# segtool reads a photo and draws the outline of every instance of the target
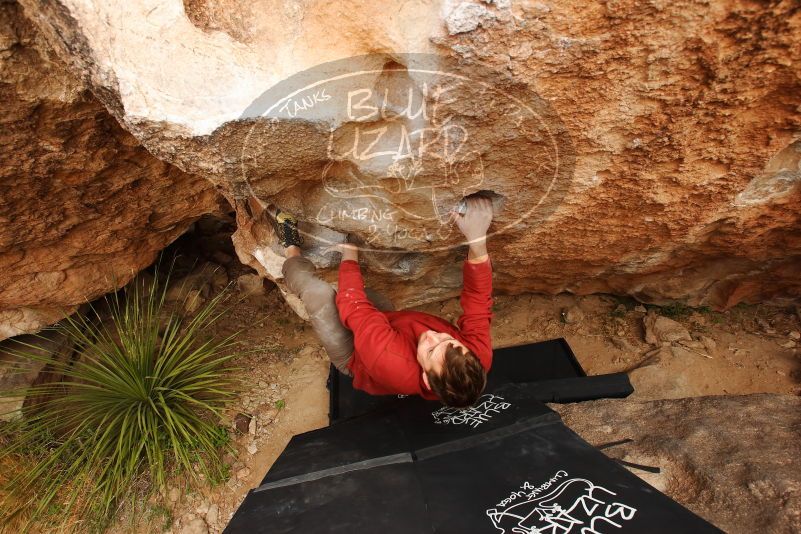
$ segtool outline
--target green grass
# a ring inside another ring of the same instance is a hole
[[[152,506],[149,511],[149,517],[150,521],[160,528],[162,532],[167,531],[171,526],[173,522],[173,515],[171,510],[167,507],[160,504]]]
[[[726,320],[723,314],[711,310],[709,306],[692,307],[677,301],[671,303],[663,306],[641,303],[632,297],[624,296],[613,296],[615,303],[612,309],[609,313],[611,317],[625,317],[626,313],[638,305],[642,305],[648,310],[653,310],[663,316],[677,320],[685,319],[695,312],[707,315],[713,323],[720,324]],[[620,304],[625,305],[625,311],[622,309],[618,309]],[[743,309],[739,304],[735,308]]]
[[[56,326],[74,346],[73,356],[57,362],[41,355],[32,345],[23,345],[14,351],[21,361],[44,361],[61,380],[4,394],[39,400],[16,415],[16,422],[2,427],[4,446],[0,454],[0,461],[26,467],[4,475],[0,490],[0,524],[25,516],[24,530],[37,521],[49,521],[58,514],[65,525],[70,517],[78,520],[65,530],[103,530],[126,497],[164,487],[169,477],[188,472],[191,479],[218,482],[229,474],[221,458],[222,450],[231,450],[229,432],[220,425],[222,410],[234,394],[232,359],[242,352],[236,340],[239,331],[221,339],[211,335],[212,327],[226,311],[221,306],[225,291],[207,302],[192,318],[165,310],[166,282],[157,281],[153,291],[136,286],[123,297],[119,291],[106,298],[112,321],[103,322],[94,306],[86,315],[71,315]]]
[[[275,401],[275,408],[279,410],[281,410],[285,408],[286,404],[284,400],[282,399]]]
[[[659,313],[663,316],[676,319],[679,318],[684,318],[690,316],[693,312],[709,313],[710,309],[706,306],[695,308],[687,305],[681,302],[674,302],[667,305],[661,306],[658,309]]]
[[[673,303],[660,307],[659,313],[664,316],[669,318],[676,319],[686,318],[693,313],[694,309],[686,304],[679,302],[673,302]]]

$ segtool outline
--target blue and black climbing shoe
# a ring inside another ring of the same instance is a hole
[[[274,217],[276,224],[276,230],[280,244],[284,247],[295,246],[299,246],[303,243],[303,239],[298,231],[297,220],[289,213],[283,211],[275,207],[274,213]]]

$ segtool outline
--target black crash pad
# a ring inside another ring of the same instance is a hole
[[[574,402],[609,397],[624,397],[634,392],[625,373],[587,377],[571,348],[564,337],[546,341],[494,350],[492,367],[488,377],[487,391],[491,391],[497,386],[508,383],[524,383],[537,382],[542,384],[538,398],[542,402]],[[328,383],[330,395],[329,419],[332,423],[378,409],[387,408],[406,400],[401,400],[395,395],[374,396],[353,388],[351,378],[341,374],[332,365]]]
[[[418,532],[451,533],[528,533],[581,534],[632,532],[721,532],[636,477],[564,426],[558,415],[537,400],[537,383],[508,383],[484,395],[475,408],[466,411],[450,410],[435,402],[414,399],[293,438],[260,487],[251,491],[228,525],[227,533],[352,532],[379,532],[383,534]]]
[[[497,375],[501,375],[505,381],[519,383],[587,376],[568,343],[563,337],[540,342],[497,349],[493,350],[493,360],[491,372]]]

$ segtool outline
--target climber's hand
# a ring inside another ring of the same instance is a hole
[[[454,217],[456,223],[468,242],[474,242],[485,238],[493,217],[493,207],[492,202],[489,198],[477,196],[466,197],[465,201],[467,206],[466,213],[462,215],[457,213]]]
[[[338,243],[327,248],[323,253],[336,252],[340,252],[342,255],[341,261],[349,260],[353,260],[358,261],[358,249],[357,245],[350,243]]]

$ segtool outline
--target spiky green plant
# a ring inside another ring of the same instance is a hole
[[[69,316],[56,326],[73,345],[72,356],[56,361],[26,345],[14,351],[21,361],[43,361],[60,380],[28,387],[10,395],[24,395],[29,400],[15,422],[3,428],[5,443],[0,454],[0,462],[12,459],[29,467],[7,477],[0,495],[0,524],[21,513],[31,521],[45,517],[58,508],[60,517],[81,516],[80,530],[94,529],[108,521],[124,498],[143,484],[152,489],[163,487],[168,477],[183,471],[218,481],[225,473],[219,446],[226,444],[227,431],[220,427],[221,410],[235,391],[230,359],[241,352],[236,337],[240,331],[225,337],[212,336],[211,328],[225,312],[221,303],[227,292],[219,293],[190,318],[165,308],[166,280],[160,284],[158,277],[150,290],[138,283],[123,296],[118,292],[106,297],[110,319],[104,321],[95,306],[88,313]]]

